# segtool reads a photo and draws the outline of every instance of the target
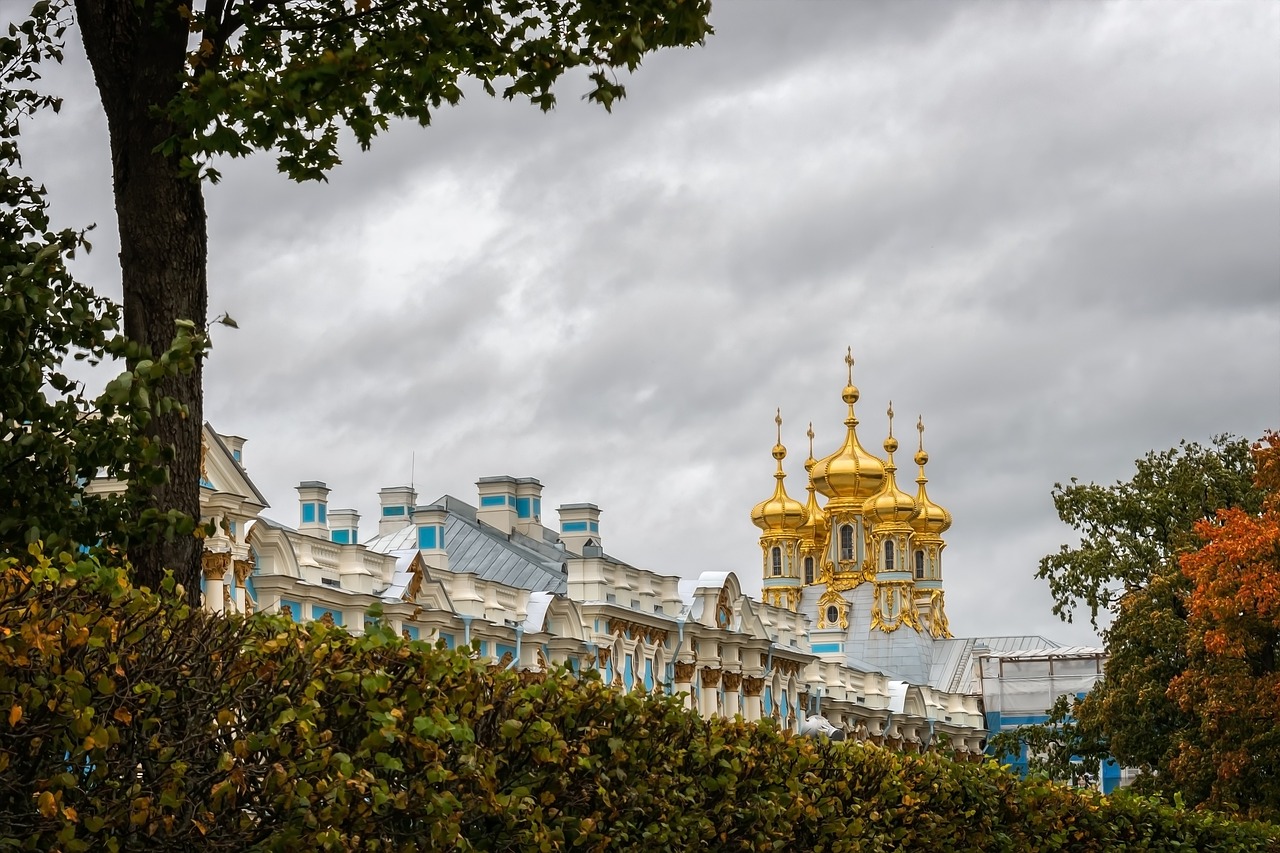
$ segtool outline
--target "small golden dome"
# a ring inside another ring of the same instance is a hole
[[[776,483],[773,495],[755,506],[751,513],[752,522],[767,533],[797,533],[804,525],[807,519],[807,513],[804,505],[787,495],[784,484],[785,474],[782,463],[787,451],[781,442],[780,432],[782,421],[779,411],[775,419],[778,429],[778,440],[772,451],[773,458],[777,460]]]
[[[816,490],[810,477],[807,488],[808,498],[806,505],[807,520],[805,524],[800,530],[801,535],[817,543],[821,542],[827,534],[827,521],[817,501]],[[809,440],[809,456],[805,463],[806,472],[811,475],[817,461],[813,456],[813,441],[814,435],[811,422],[807,433]]]
[[[926,488],[927,478],[924,472],[924,467],[929,459],[928,453],[923,449],[923,434],[924,430],[922,418],[919,418],[917,427],[920,437],[919,448],[914,458],[920,469],[917,479],[918,491],[915,499],[920,512],[911,524],[916,533],[938,535],[948,530],[952,523],[952,516],[946,509],[933,502],[928,496]]]
[[[811,471],[811,481],[816,490],[830,500],[864,500],[878,492],[884,480],[885,470],[882,461],[865,450],[859,443],[856,432],[857,420],[854,413],[854,404],[859,398],[859,392],[852,382],[852,368],[854,363],[850,348],[845,359],[848,369],[848,383],[842,393],[842,399],[848,406],[848,414],[845,420],[847,431],[844,443],[836,452],[816,462]]]
[[[892,434],[893,410],[891,402],[887,412],[889,420],[889,434],[883,445],[888,457],[884,466],[885,476],[882,487],[879,492],[867,499],[863,505],[863,515],[874,524],[893,522],[909,522],[918,516],[918,510],[916,500],[900,489],[896,482],[893,454],[899,444]]]

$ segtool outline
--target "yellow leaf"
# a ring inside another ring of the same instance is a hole
[[[43,791],[38,798],[38,810],[43,817],[50,818],[56,814],[57,806],[54,794],[48,791]]]
[[[113,714],[113,717],[118,721],[125,725],[131,724],[132,717],[131,713],[124,708],[117,708]]]
[[[16,726],[23,716],[23,710],[22,706],[15,703],[11,707],[9,714],[9,723],[11,727]]]

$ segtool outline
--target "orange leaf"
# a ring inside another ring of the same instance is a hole
[[[21,719],[23,715],[23,710],[22,706],[15,703],[11,707],[9,714],[9,723],[11,727],[15,727]]]

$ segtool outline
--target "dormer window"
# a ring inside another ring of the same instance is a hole
[[[847,561],[854,559],[854,530],[852,526],[845,524],[840,529],[840,560]]]
[[[914,554],[915,558],[915,575],[916,579],[924,579],[925,575],[925,555],[923,549],[917,549]]]
[[[772,548],[771,555],[772,575],[776,577],[781,575],[782,571],[782,556],[780,547],[776,546]]]
[[[826,610],[826,619],[827,625],[833,627],[837,625],[839,621],[839,609],[834,605],[829,605]]]
[[[809,584],[814,583],[814,559],[811,555],[804,558],[804,583]]]
[[[894,549],[892,541],[886,541],[884,544],[884,561],[885,571],[893,571],[894,567]]]

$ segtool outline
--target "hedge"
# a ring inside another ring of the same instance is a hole
[[[0,561],[0,848],[81,851],[186,847],[197,850],[793,850],[832,851],[925,850],[1280,850],[1280,829],[1129,797],[1107,797],[1016,777],[995,764],[955,763],[942,754],[906,755],[868,745],[793,737],[767,722],[704,721],[672,697],[622,693],[563,670],[533,675],[489,668],[466,653],[408,641],[375,627],[359,638],[317,622],[301,626],[276,617],[222,618],[187,608],[169,590],[158,595],[131,587],[122,573],[80,555],[45,556],[35,549],[24,558]]]

